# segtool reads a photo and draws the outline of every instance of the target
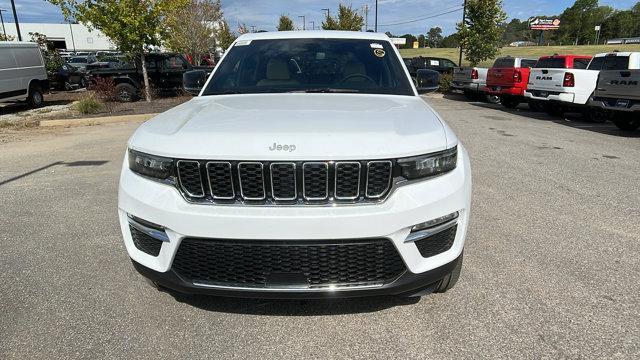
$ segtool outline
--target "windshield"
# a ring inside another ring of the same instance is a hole
[[[414,95],[413,91],[402,66],[391,44],[386,41],[343,39],[271,39],[264,40],[240,41],[230,49],[204,90],[203,95],[251,93],[298,92],[337,92],[405,95]]]

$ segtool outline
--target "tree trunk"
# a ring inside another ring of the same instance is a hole
[[[151,96],[150,86],[147,68],[144,52],[142,52],[141,55],[141,63],[143,75],[144,88],[146,101],[150,103],[152,99]]]

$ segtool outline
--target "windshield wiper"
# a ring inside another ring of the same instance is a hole
[[[311,88],[307,89],[301,90],[295,92],[316,93],[359,93],[360,91],[355,89],[351,89],[331,88]]]

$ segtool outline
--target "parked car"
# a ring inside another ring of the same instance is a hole
[[[391,40],[385,34],[347,31],[304,31],[243,34],[231,45],[199,96],[144,123],[130,137],[119,183],[118,213],[125,246],[136,270],[156,284],[180,292],[246,297],[294,298],[322,298],[385,295],[414,296],[446,291],[455,285],[462,267],[464,242],[469,221],[471,193],[471,172],[468,153],[449,127],[419,95],[417,90],[436,89],[437,72],[422,69],[417,73],[419,88],[414,87]]]
[[[509,56],[496,59],[492,67],[488,70],[485,90],[488,94],[498,96],[502,105],[508,108],[516,108],[521,103],[528,101],[524,96],[524,92],[527,88],[527,84],[530,70],[536,63],[537,59],[514,57]]]
[[[153,88],[160,91],[174,92],[183,88],[183,74],[187,71],[200,68],[190,65],[182,55],[174,53],[152,53],[144,55],[145,57],[150,84]],[[118,68],[97,68],[90,71],[90,80],[98,78],[112,78],[116,86],[117,100],[124,102],[134,101],[138,99],[144,86],[141,62],[139,58],[135,58],[131,63],[127,63]]]
[[[415,78],[418,69],[425,69],[437,71],[441,74],[452,74],[454,69],[457,65],[451,60],[445,58],[433,57],[423,57],[421,56],[412,58],[410,64],[409,62],[408,68],[410,75]]]
[[[31,107],[37,107],[42,105],[44,100],[43,92],[49,88],[49,83],[45,66],[40,48],[37,44],[28,42],[0,42],[0,102],[27,101]]]
[[[591,56],[571,55],[557,55],[545,56],[540,58],[535,66],[530,72],[527,89],[524,94],[529,100],[530,104],[537,104],[548,113],[552,115],[561,115],[565,109],[561,104],[561,97],[570,98],[573,102],[573,94],[569,93],[563,93],[560,88],[569,88],[574,87],[578,91],[582,91],[583,95],[588,97],[590,94],[588,89],[583,87],[575,87],[575,77],[576,72],[567,70],[568,69],[575,69],[579,70],[586,69],[592,58]],[[588,76],[594,76],[597,74],[594,73]]]
[[[593,112],[605,111],[607,116],[618,128],[629,131],[639,129],[640,123],[640,52],[633,53],[617,53],[615,57],[615,61],[611,61],[614,57],[604,57],[612,63],[606,67],[613,67],[622,68],[626,66],[629,70],[618,69],[614,70],[601,70],[595,91],[589,103]]]
[[[73,90],[81,88],[85,88],[87,85],[86,74],[75,67],[69,64],[62,64],[58,70],[54,72],[49,74],[49,77],[51,88],[58,90]]]
[[[128,65],[127,57],[124,55],[114,55],[110,56],[103,56],[98,59],[98,61],[91,63],[86,66],[86,71],[89,72],[96,69],[103,68],[120,68]]]
[[[600,70],[623,70],[638,69],[638,53],[627,53],[614,52],[597,54],[592,59],[586,69],[563,69],[549,70],[548,79],[531,79],[536,89],[542,89],[531,93],[530,97],[535,96],[536,101],[546,99],[550,102],[546,109],[551,109],[551,113],[558,115],[568,111],[582,112],[586,118],[596,122],[606,121],[606,116],[600,111],[595,111],[593,107],[588,106],[589,100],[596,89]],[[547,85],[540,85],[547,82]]]
[[[472,67],[455,67],[453,74],[453,80],[452,84],[454,92],[463,93],[467,99],[472,101],[480,98],[491,103],[498,103],[500,99],[496,96],[487,94],[484,90],[486,86],[486,81],[488,70],[488,68]]]
[[[92,55],[72,55],[74,56],[65,57],[63,58],[67,64],[69,64],[73,66],[81,71],[86,71],[87,65],[97,61],[96,57]]]

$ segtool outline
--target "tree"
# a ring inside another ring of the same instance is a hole
[[[339,3],[339,6],[337,20],[332,17],[328,15],[325,19],[322,24],[322,28],[325,30],[339,30],[356,31],[360,31],[364,24],[364,18],[351,8],[353,6],[347,6]]]
[[[47,40],[47,36],[43,34],[36,32],[29,32],[30,41],[38,44],[41,49],[46,70],[48,74],[52,74],[58,71],[64,62],[57,50],[54,48],[52,43]]]
[[[404,49],[409,49],[413,48],[413,43],[417,41],[417,39],[414,35],[410,34],[406,34],[399,37],[403,38],[407,39],[406,40],[405,44],[400,47]]]
[[[423,34],[419,34],[418,39],[420,49],[426,47],[426,43],[427,43],[425,36]]]
[[[496,56],[501,46],[502,31],[501,24],[506,18],[506,15],[502,8],[502,0],[469,0],[467,5],[465,21],[457,26],[460,43],[464,50],[466,59],[474,66],[481,62]]]
[[[454,33],[443,38],[442,42],[441,43],[441,47],[446,48],[455,48],[459,47],[459,42],[457,33]]]
[[[231,30],[226,20],[222,20],[220,24],[220,28],[218,30],[218,45],[225,50],[228,49],[237,37]]]
[[[195,64],[200,64],[201,57],[205,54],[211,53],[216,48],[217,28],[222,18],[222,14],[220,0],[189,0],[189,3],[185,6],[168,15],[166,19],[167,33],[166,46],[171,50],[177,52],[191,55]]]
[[[439,47],[441,43],[443,38],[442,33],[442,29],[439,27],[434,27],[436,28],[431,28],[428,32],[426,38],[428,46],[434,48]]]
[[[151,101],[151,96],[148,73],[144,55],[153,47],[161,46],[167,35],[167,28],[164,22],[168,16],[187,5],[190,0],[155,0],[151,1],[129,0],[47,0],[60,7],[66,19],[73,18],[91,29],[98,29],[113,41],[121,51],[140,57],[145,88],[145,97],[147,101]]]
[[[285,15],[281,15],[279,21],[279,23],[277,29],[279,31],[290,31],[295,29],[293,20],[289,17]]]

